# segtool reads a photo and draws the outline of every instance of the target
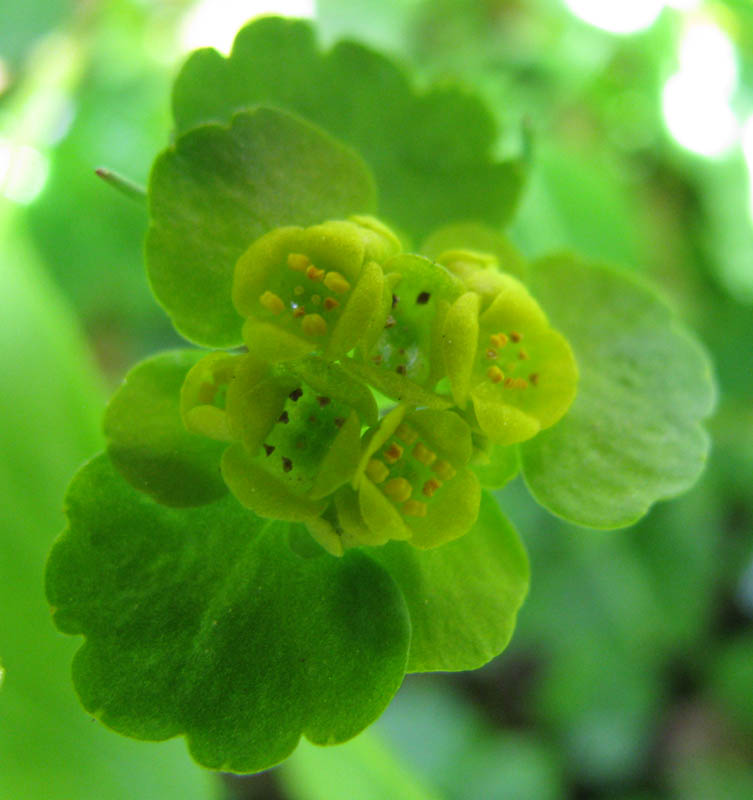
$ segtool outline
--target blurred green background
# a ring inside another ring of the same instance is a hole
[[[6,678],[0,694],[0,800],[267,798],[297,800],[559,798],[746,800],[753,797],[753,222],[753,3],[639,0],[292,0],[288,2],[28,0],[0,10],[0,648]],[[62,523],[63,490],[74,469],[100,446],[99,422],[107,393],[138,358],[180,342],[148,291],[142,263],[145,211],[94,178],[93,169],[103,164],[145,183],[152,158],[170,140],[169,88],[182,59],[191,48],[211,44],[227,52],[236,29],[256,12],[273,10],[318,18],[324,44],[346,36],[374,45],[409,65],[419,83],[459,80],[475,87],[499,117],[499,153],[516,152],[531,133],[532,174],[511,235],[529,257],[564,247],[641,272],[660,285],[683,319],[698,332],[715,359],[721,399],[711,426],[715,444],[707,472],[693,492],[657,507],[634,529],[605,533],[572,528],[539,511],[517,480],[499,494],[503,507],[520,529],[532,561],[532,587],[511,646],[500,658],[476,673],[411,677],[379,724],[348,746],[325,750],[303,746],[285,766],[257,777],[217,777],[192,765],[180,740],[158,745],[126,741],[92,721],[77,704],[68,676],[74,643],[53,630],[41,589],[45,554]]]

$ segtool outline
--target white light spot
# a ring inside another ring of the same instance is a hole
[[[25,145],[16,145],[6,139],[0,139],[0,194],[13,201],[24,205],[32,202],[42,190],[47,179],[49,171],[49,165],[48,160],[44,154],[35,148]]]
[[[668,79],[662,92],[662,107],[665,123],[670,133],[680,145],[691,151],[703,156],[714,157],[722,155],[736,142],[739,134],[739,126],[737,120],[726,99],[722,94],[700,91],[697,82],[681,73],[677,73]]]
[[[566,5],[572,13],[584,21],[594,26],[616,34],[629,34],[648,28],[655,22],[665,4],[662,0],[565,0]]]
[[[698,10],[701,6],[704,0],[669,0],[666,5],[676,10],[690,12]]]
[[[185,52],[202,47],[213,47],[226,54],[230,52],[235,35],[246,22],[255,17],[264,14],[274,14],[304,18],[313,18],[316,12],[315,0],[200,0],[186,15],[179,34],[181,47]]]
[[[737,60],[734,46],[727,35],[716,25],[708,21],[694,21],[688,25],[684,32],[678,51],[679,69],[682,74],[695,82],[699,90],[723,94],[728,97],[732,94],[737,86],[738,72]]]

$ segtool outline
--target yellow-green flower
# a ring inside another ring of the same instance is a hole
[[[571,348],[563,336],[551,328],[544,313],[522,284],[511,276],[499,273],[497,292],[490,304],[483,311],[480,294],[469,291],[459,297],[448,313],[443,334],[443,349],[453,397],[458,407],[466,412],[471,423],[494,443],[507,445],[526,440],[558,421],[568,409],[575,396],[578,374]]]
[[[237,311],[246,319],[243,329],[243,338],[250,351],[270,362],[295,359],[316,351],[330,359],[339,358],[363,341],[366,346],[378,336],[388,312],[390,297],[381,264],[399,250],[400,243],[391,231],[375,219],[367,217],[355,217],[347,221],[332,221],[306,228],[292,226],[275,229],[254,242],[238,261],[235,269],[232,298]]]
[[[350,486],[343,486],[334,496],[341,536],[345,546],[380,545],[391,539],[405,540],[420,548],[431,548],[461,536],[471,528],[477,518],[480,500],[480,486],[477,478],[467,466],[472,454],[471,433],[467,424],[454,412],[430,409],[409,412],[405,406],[399,406],[386,415],[378,427],[367,434],[359,466]]]

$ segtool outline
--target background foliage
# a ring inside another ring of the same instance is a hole
[[[717,364],[722,399],[711,427],[715,444],[709,469],[693,493],[657,507],[637,527],[603,534],[560,524],[534,507],[517,481],[503,491],[501,501],[522,534],[531,558],[532,588],[509,649],[478,673],[410,678],[380,724],[350,744],[326,751],[303,746],[283,768],[253,778],[220,780],[193,767],[180,741],[157,745],[126,741],[87,719],[70,688],[68,664],[76,644],[53,631],[41,592],[44,555],[62,523],[59,504],[71,472],[100,446],[99,423],[106,393],[140,356],[180,343],[146,287],[141,252],[144,212],[94,179],[91,169],[103,163],[141,181],[169,134],[169,87],[182,55],[180,34],[190,34],[190,6],[121,0],[101,4],[39,0],[3,17],[0,46],[5,87],[0,97],[0,261],[3,317],[0,380],[0,657],[7,672],[0,698],[0,798],[234,797],[343,798],[742,798],[753,796],[753,633],[753,492],[753,374],[747,349],[753,338],[753,236],[745,155],[738,144],[712,160],[680,148],[662,120],[661,89],[675,70],[687,15],[667,7],[651,28],[629,36],[612,35],[578,21],[559,0],[360,0],[320,0],[317,7],[326,43],[345,34],[383,48],[406,63],[423,81],[463,79],[485,95],[503,132],[495,146],[502,157],[521,147],[523,119],[533,130],[532,174],[511,235],[531,258],[561,246],[641,272],[660,284],[683,318],[699,332]],[[722,28],[736,45],[740,84],[730,103],[741,120],[751,109],[753,21],[747,3],[706,2],[696,11]]]

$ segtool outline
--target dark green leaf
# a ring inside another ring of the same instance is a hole
[[[710,413],[714,400],[714,385],[708,360],[702,349],[657,296],[633,278],[606,267],[587,264],[569,256],[554,256],[535,263],[531,270],[532,291],[551,318],[552,325],[569,338],[581,372],[578,392],[572,408],[558,424],[521,446],[522,465],[527,484],[538,501],[550,511],[579,524],[600,528],[618,528],[635,522],[655,501],[673,496],[689,488],[702,472],[710,441],[700,422]]]
[[[177,127],[181,132],[206,121],[228,121],[235,111],[259,103],[293,110],[358,149],[377,176],[383,216],[418,239],[442,224],[460,219],[476,219],[497,226],[510,218],[522,186],[522,167],[518,161],[495,162],[491,153],[497,138],[494,119],[477,97],[452,86],[434,87],[425,94],[418,94],[400,68],[383,56],[359,44],[343,41],[326,53],[319,52],[309,23],[268,17],[248,25],[238,34],[230,57],[226,59],[212,49],[199,50],[190,57],[174,84],[173,108]]]
[[[502,514],[492,496],[484,492],[478,520],[470,532],[459,539],[434,549],[420,550],[396,541],[370,551],[371,555],[387,567],[405,596],[412,622],[412,637],[408,671],[414,672],[445,670],[452,671],[478,668],[500,653],[506,646],[513,632],[516,616],[528,589],[529,569],[526,554],[516,532]]]
[[[218,347],[240,345],[242,320],[230,301],[234,263],[253,241],[272,228],[292,224],[304,226],[374,209],[374,188],[369,172],[358,156],[315,127],[291,115],[267,108],[236,114],[228,126],[210,124],[191,130],[157,158],[149,181],[150,223],[146,245],[147,268],[154,292],[180,333],[199,344]]]
[[[185,375],[207,352],[198,350],[186,350],[160,354],[140,363],[129,372],[123,384],[110,401],[104,419],[104,431],[108,441],[108,453],[117,469],[134,487],[154,497],[158,502],[173,506],[197,506],[212,502],[228,491],[220,473],[220,459],[227,445],[187,431],[182,422],[179,409],[180,391]]]
[[[47,587],[57,626],[66,633],[82,633],[88,638],[74,660],[74,680],[85,707],[109,726],[134,738],[163,739],[185,732],[194,758],[208,767],[239,772],[258,771],[284,759],[295,747],[302,732],[316,744],[333,744],[354,736],[379,715],[402,681],[411,631],[401,593],[383,569],[359,551],[338,559],[325,555],[305,559],[287,547],[287,525],[262,521],[228,497],[212,505],[187,510],[162,507],[121,481],[104,455],[89,463],[74,480],[67,499],[70,528],[55,545],[48,564]]]

